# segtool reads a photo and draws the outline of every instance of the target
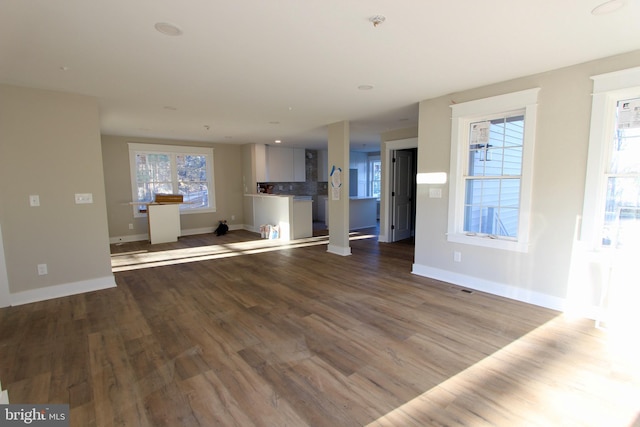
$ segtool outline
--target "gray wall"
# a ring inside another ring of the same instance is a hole
[[[115,283],[111,272],[99,130],[99,109],[95,99],[78,95],[4,85],[0,85],[0,214],[9,288],[13,302],[24,302],[111,286]],[[75,204],[74,193],[93,193],[93,204]],[[40,207],[29,207],[29,195],[40,195]],[[37,264],[48,264],[48,275],[38,275]]]
[[[116,241],[139,240],[148,233],[146,217],[134,218],[132,208],[129,204],[132,199],[128,142],[141,143],[214,147],[214,180],[216,203],[216,212],[211,213],[181,214],[181,228],[184,234],[190,234],[213,231],[217,226],[219,220],[226,219],[230,227],[237,226],[241,228],[244,222],[243,209],[243,162],[242,153],[244,148],[240,145],[180,141],[164,139],[140,138],[102,135],[102,148],[105,178],[109,236],[112,242]],[[129,230],[129,224],[133,224],[134,228]]]
[[[418,185],[416,247],[414,271],[420,274],[511,297],[548,306],[561,306],[567,293],[576,224],[582,213],[591,110],[592,75],[640,66],[640,51],[631,53],[432,99],[420,102],[418,172],[450,172],[451,104],[484,98],[540,86],[534,165],[530,246],[528,254],[452,243],[446,239],[449,185],[442,185],[443,198],[428,198],[429,185]],[[453,262],[453,251],[462,252],[462,262]],[[597,291],[591,300],[594,304]]]

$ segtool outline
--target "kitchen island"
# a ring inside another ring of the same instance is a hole
[[[279,235],[280,240],[292,240],[313,236],[312,207],[313,201],[309,198],[301,198],[291,195],[281,195],[258,193],[260,194],[245,194],[244,201],[245,221],[251,223],[245,223],[245,229],[259,233],[261,225],[275,225],[279,227]]]
[[[357,230],[365,228],[377,227],[377,207],[378,199],[374,197],[349,197],[349,217],[350,221],[349,226],[349,230]],[[321,221],[323,218],[328,228],[329,226],[328,204],[329,204],[328,196],[321,196],[320,201],[320,208],[323,210],[324,216],[320,215]]]

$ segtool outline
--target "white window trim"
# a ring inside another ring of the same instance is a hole
[[[640,66],[629,69],[592,76],[593,86],[591,125],[590,132],[582,223],[580,239],[593,249],[598,250],[602,245],[602,237],[601,233],[604,223],[604,213],[606,194],[606,182],[605,175],[610,159],[609,143],[615,127],[615,116],[618,100],[636,98],[640,97]]]
[[[452,105],[452,124],[450,173],[449,192],[450,190],[447,240],[452,242],[527,253],[529,245],[530,216],[533,173],[533,167],[538,93],[541,88],[534,88],[513,93]],[[524,110],[525,120],[523,157],[521,179],[518,238],[514,239],[483,235],[470,235],[463,232],[465,183],[463,176],[466,167],[468,144],[468,132],[470,124],[498,114],[506,114],[518,110]]]
[[[128,143],[129,149],[130,170],[132,199],[135,203],[137,201],[136,172],[135,153],[167,153],[190,154],[198,154],[207,156],[207,171],[208,181],[210,185],[209,194],[209,207],[205,208],[190,210],[180,210],[180,214],[194,214],[216,212],[215,191],[215,186],[213,170],[214,155],[214,149],[210,147],[182,146],[178,145],[147,144],[146,143]],[[134,217],[146,217],[148,214],[139,212],[138,207],[134,205],[133,209],[134,213]]]

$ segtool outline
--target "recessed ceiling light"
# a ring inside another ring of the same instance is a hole
[[[371,90],[375,87],[372,85],[359,85],[358,88],[360,90]]]
[[[592,9],[591,14],[596,15],[603,15],[611,13],[617,11],[625,5],[625,0],[610,0],[599,5]]]
[[[281,123],[278,121],[270,121],[269,124],[276,125]]]
[[[155,29],[159,32],[165,35],[170,36],[179,36],[183,34],[183,32],[180,28],[173,24],[165,22],[160,22],[155,24]]]
[[[58,68],[62,71],[69,71],[70,69],[70,67],[66,66],[61,66]]]
[[[281,142],[281,140],[276,140],[274,141],[276,144],[280,144]]]

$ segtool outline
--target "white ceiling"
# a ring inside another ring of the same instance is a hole
[[[380,143],[380,132],[417,125],[417,102],[445,94],[625,52],[640,49],[640,0],[625,0],[625,6],[615,13],[594,17],[590,11],[605,0],[347,0],[226,0],[0,0],[0,83],[64,91],[95,96],[101,108],[101,127],[104,134],[232,143],[267,143],[281,138],[283,145],[316,148],[326,146],[326,124],[347,120],[351,122],[352,148],[365,150]],[[171,22],[183,30],[183,36],[169,37],[153,29],[157,22]],[[368,18],[380,13],[387,21],[375,28]],[[373,90],[358,90],[359,85],[373,85]]]

